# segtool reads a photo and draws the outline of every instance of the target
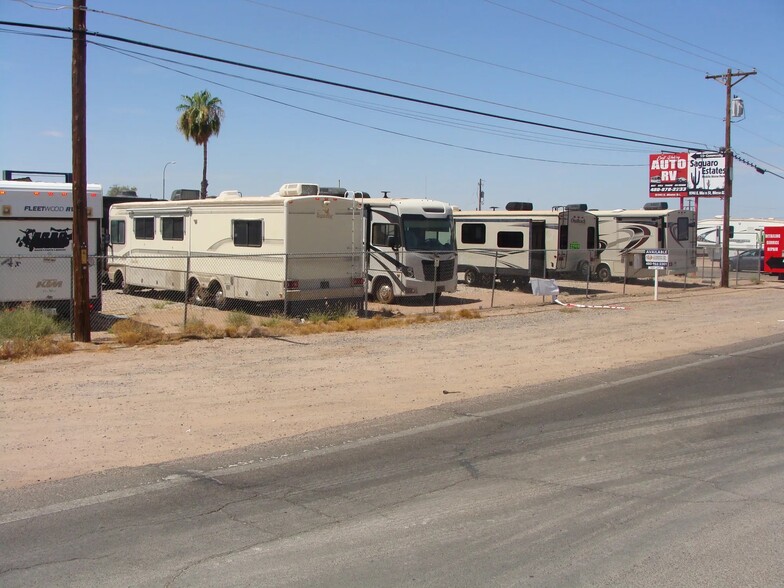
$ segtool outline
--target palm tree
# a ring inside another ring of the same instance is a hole
[[[182,95],[183,102],[176,109],[181,113],[177,122],[177,127],[187,140],[192,140],[198,145],[203,145],[203,176],[201,184],[201,198],[205,199],[207,195],[207,144],[209,139],[213,134],[217,136],[220,132],[221,122],[225,114],[221,106],[221,100],[211,95],[209,91],[204,90],[191,96]]]

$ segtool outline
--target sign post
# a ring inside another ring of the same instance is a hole
[[[654,300],[658,301],[658,282],[659,270],[668,268],[669,264],[668,251],[667,249],[645,249],[645,261],[647,268],[654,268]]]

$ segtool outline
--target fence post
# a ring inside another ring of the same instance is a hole
[[[492,282],[491,299],[491,308],[495,307],[494,306],[494,297],[496,285],[497,275],[498,251],[499,250],[495,250],[494,259],[494,266]]]
[[[624,251],[621,256],[624,267],[624,271],[623,286],[622,292],[625,297],[626,294],[626,290],[628,271],[628,260],[627,255],[629,254]]]
[[[591,272],[591,268],[590,253],[589,255],[589,259],[586,263],[585,267],[586,277],[586,290],[585,297],[589,299],[590,280]]]
[[[74,273],[73,268],[73,257],[69,257],[69,264],[70,286],[69,315],[70,337],[71,342],[75,340],[74,310],[75,299],[74,286],[74,281],[73,277]]]
[[[185,297],[184,306],[183,329],[185,329],[187,325],[187,321],[189,301],[190,295],[189,283],[191,264],[191,257],[189,251],[186,257],[186,269],[185,276],[184,295]]]
[[[284,316],[288,316],[288,291],[287,287],[288,283],[288,254],[283,254],[284,258],[284,278],[283,282],[284,286],[283,295],[283,312]]]
[[[435,314],[436,312],[437,284],[438,278],[438,273],[440,262],[439,255],[435,253],[434,258],[433,288],[432,305],[432,313]]]

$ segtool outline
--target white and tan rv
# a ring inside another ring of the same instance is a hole
[[[601,259],[596,269],[596,275],[600,281],[609,281],[612,277],[647,278],[654,276],[654,269],[648,269],[645,263],[645,250],[651,249],[668,250],[668,264],[667,273],[674,275],[683,275],[696,272],[697,236],[694,210],[669,210],[659,207],[661,203],[656,203],[654,207],[632,210],[620,209],[614,210],[592,211],[599,219]]]
[[[292,184],[273,196],[243,197],[237,192],[224,192],[215,198],[202,200],[123,203],[112,206],[110,213],[110,242],[108,271],[110,280],[125,291],[142,288],[185,292],[192,302],[226,308],[228,300],[297,302],[363,298],[364,292],[362,269],[362,210],[359,204],[350,199],[326,196],[303,196],[297,194],[313,192],[311,185],[301,184],[298,192]]]
[[[495,275],[504,287],[523,286],[532,277],[553,277],[571,274],[585,276],[598,263],[598,222],[596,216],[586,210],[586,205],[574,205],[536,212],[529,203],[512,202],[502,211],[454,211],[458,253],[458,270],[464,273],[466,285],[490,285]]]

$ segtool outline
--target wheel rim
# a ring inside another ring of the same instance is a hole
[[[219,287],[213,289],[212,298],[214,302],[215,307],[219,309],[223,309],[226,305],[226,300],[224,292],[221,286],[217,286]]]
[[[478,281],[478,276],[476,270],[470,269],[465,272],[465,283],[470,286],[475,286]]]
[[[387,304],[391,303],[394,298],[394,293],[392,287],[388,282],[384,281],[377,287],[376,292],[376,297],[377,301],[382,303]]]

